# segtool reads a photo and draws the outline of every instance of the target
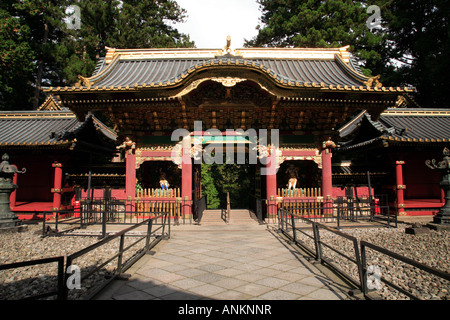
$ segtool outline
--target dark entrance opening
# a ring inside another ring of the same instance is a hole
[[[227,192],[230,196],[230,201],[232,209],[249,209],[249,204],[258,189],[260,195],[260,185],[258,186],[257,171],[257,165],[243,164],[201,164],[201,181],[202,195],[207,195],[207,208],[210,209],[226,208]]]

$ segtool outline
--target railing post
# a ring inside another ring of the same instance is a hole
[[[367,281],[366,283],[367,277],[366,258],[366,248],[364,244],[362,242],[360,246],[361,262],[361,290],[364,296],[366,296],[368,292],[367,287]]]
[[[277,218],[278,222],[278,230],[281,230],[281,211],[283,210],[281,207],[280,209],[278,209],[277,214],[278,220]]]
[[[107,213],[105,209],[102,213],[102,237],[103,239],[106,235],[106,217]]]
[[[293,214],[291,214],[292,223],[293,237],[294,242],[296,242],[297,241],[296,236],[295,218]]]
[[[170,215],[168,215],[168,220],[169,218],[168,223],[168,238],[166,239],[170,239],[171,233],[171,224]]]
[[[226,220],[227,224],[230,220],[230,213],[231,209],[230,204],[230,199],[229,192],[227,192],[227,222]]]
[[[317,223],[313,222],[312,222],[314,237],[315,246],[316,252],[316,261],[320,263],[322,259],[322,254],[320,244],[320,236],[319,229]]]
[[[43,212],[43,216],[42,231],[42,235],[44,238],[46,231],[46,212]]]
[[[153,220],[151,219],[149,219],[147,230],[146,244],[145,247],[146,253],[148,253],[149,249],[150,238],[151,236]]]
[[[288,214],[286,211],[284,219],[285,225],[285,229],[287,233],[288,231]]]
[[[56,211],[55,224],[55,232],[58,232],[58,223],[59,211]]]
[[[162,232],[161,237],[166,237],[164,236],[167,220],[168,216],[168,212],[167,211],[161,219],[162,223]]]
[[[122,261],[123,255],[124,239],[124,235],[123,233],[120,237],[119,252],[117,267],[117,275],[120,276],[122,271]]]
[[[365,252],[362,255],[362,250],[361,253],[358,246],[358,243],[356,239],[353,240],[355,255],[356,263],[357,265],[360,282],[360,289],[364,294],[365,280],[363,269],[363,263],[361,257],[363,255],[364,257],[364,264],[365,262]]]
[[[65,270],[64,266],[65,260],[63,256],[62,259],[58,260],[58,278],[57,289],[58,287],[57,294],[57,300],[67,300],[67,295],[66,297],[64,293],[65,287],[66,285],[64,281],[65,279],[65,273],[64,275]]]
[[[336,200],[337,206],[337,230],[341,230],[340,225],[340,221],[341,211],[343,208],[343,202],[338,200],[337,202]]]
[[[72,260],[71,256],[68,256],[66,259],[66,264],[64,269],[63,267],[63,273],[64,271],[63,278],[63,284],[61,289],[61,293],[57,296],[59,296],[61,300],[68,300],[68,289],[67,283],[69,277],[68,276],[68,269],[72,264]]]

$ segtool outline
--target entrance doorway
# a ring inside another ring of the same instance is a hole
[[[229,194],[231,207],[234,209],[249,209],[249,203],[256,194],[261,193],[260,178],[256,176],[258,171],[257,165],[243,164],[207,164],[203,163],[201,166],[201,185],[202,195],[207,195],[207,209],[217,209],[226,207],[227,193]]]

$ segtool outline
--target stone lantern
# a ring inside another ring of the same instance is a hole
[[[445,204],[439,211],[434,218],[432,223],[429,223],[429,227],[436,229],[443,229],[450,230],[450,151],[448,148],[444,148],[443,155],[443,160],[437,163],[435,159],[426,161],[426,164],[429,168],[437,170],[442,171],[443,175],[441,180],[440,185],[444,191],[445,197]]]
[[[10,194],[19,187],[13,183],[13,178],[14,174],[19,173],[25,173],[26,169],[18,170],[16,166],[9,164],[9,156],[5,153],[2,157],[2,161],[0,164],[0,228],[12,228],[16,227],[20,225],[20,220],[16,216],[10,209]]]

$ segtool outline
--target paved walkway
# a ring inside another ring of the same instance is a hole
[[[312,264],[289,245],[272,227],[255,223],[250,225],[185,225],[172,227],[171,239],[160,243],[151,255],[147,255],[126,272],[132,275],[128,281],[118,280],[111,284],[97,299],[102,300],[147,300],[151,299],[164,300],[191,300],[206,299],[229,300],[247,300],[251,299],[264,300],[345,300],[350,299],[347,293],[350,289],[338,281],[333,281],[331,276],[327,276],[320,270],[324,266]]]

